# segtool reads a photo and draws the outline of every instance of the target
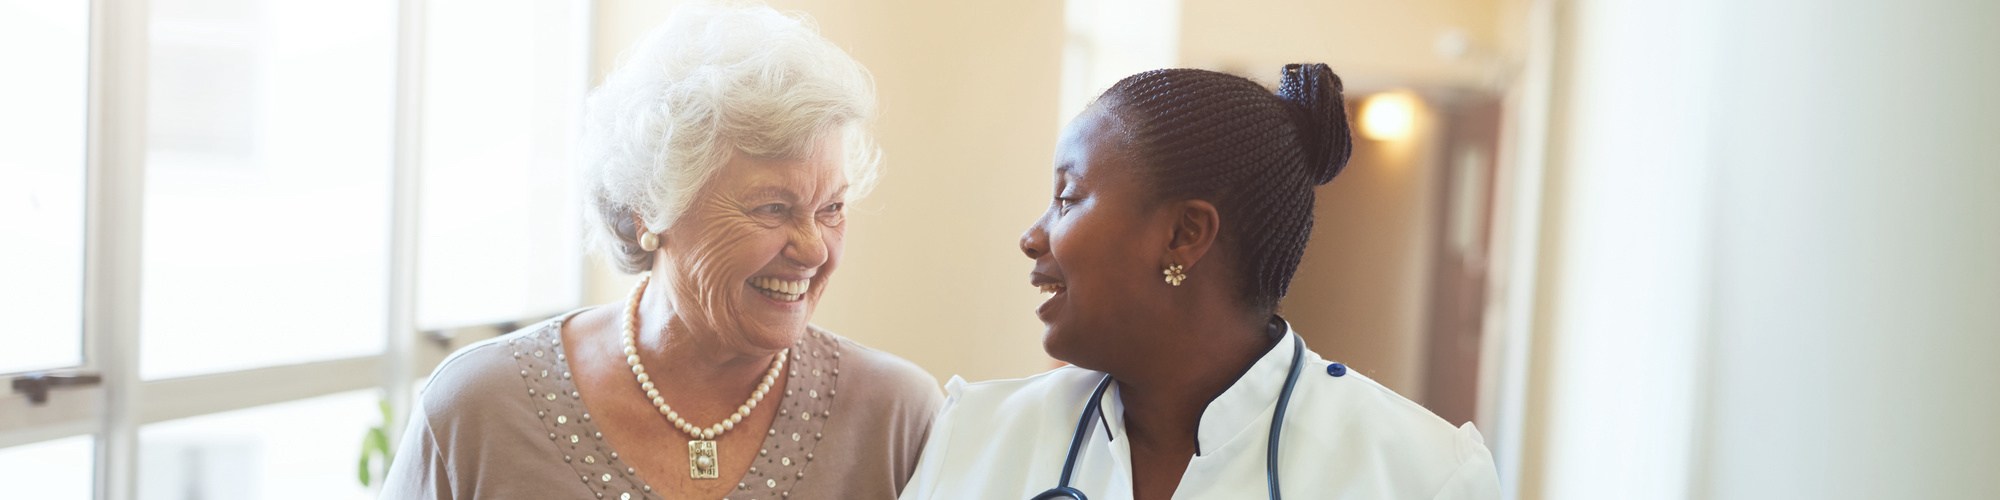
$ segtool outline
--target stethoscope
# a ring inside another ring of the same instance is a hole
[[[1111,376],[1106,375],[1096,387],[1079,420],[1067,453],[1065,464],[1057,486],[1034,496],[1031,500],[1069,499],[1078,500],[1087,500],[1086,494],[1069,486],[1075,464],[1080,452],[1093,417],[1098,414],[1102,397],[1112,381]],[[1267,479],[1270,500],[1280,500],[1278,463],[1280,431],[1290,398],[1301,372],[1303,347],[1301,339],[1293,336],[1294,351],[1289,373],[1280,394],[1274,415],[1271,421],[1267,451]]]

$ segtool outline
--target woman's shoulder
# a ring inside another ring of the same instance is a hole
[[[890,383],[889,378],[899,379],[901,384],[921,386],[923,391],[942,397],[945,405],[958,408],[976,418],[1010,419],[1014,416],[1046,413],[1067,414],[1071,406],[1079,407],[1103,377],[1101,373],[1068,366],[1023,378],[968,382],[957,376],[952,377],[940,393],[934,378],[916,365],[893,355],[867,347],[843,338],[842,343],[852,349],[863,362],[856,366],[877,383]]]
[[[559,341],[559,320],[567,315],[538,323],[511,332],[465,346],[447,356],[434,370],[420,392],[419,401],[426,416],[435,423],[441,420],[454,420],[466,414],[492,414],[507,407],[529,407],[524,391],[528,390],[526,367],[520,360],[525,357],[543,359],[551,364],[563,355]]]
[[[1482,465],[1490,470],[1491,458],[1480,434],[1471,423],[1456,427],[1424,407],[1357,371],[1344,367],[1329,370],[1334,363],[1322,359],[1316,354],[1309,354],[1292,406],[1301,419],[1288,418],[1286,433],[1299,432],[1307,439],[1351,449],[1368,449],[1386,465],[1407,471],[1428,468],[1441,479],[1467,467]]]
[[[946,398],[922,455],[923,459],[903,498],[946,498],[997,487],[1004,491],[1020,486],[1012,480],[1036,478],[1035,462],[1022,457],[1055,456],[1066,446],[1077,416],[1104,374],[1073,367],[1064,367],[1024,378],[994,380],[970,383],[955,375],[946,385]],[[951,492],[940,492],[948,482]]]
[[[962,404],[989,405],[1008,405],[1017,407],[1036,406],[1052,402],[1066,403],[1086,399],[1105,374],[1071,366],[1066,366],[1023,378],[968,382],[955,376],[946,386],[947,396]]]
[[[893,354],[872,348],[812,325],[807,335],[824,339],[825,344],[832,346],[838,363],[834,365],[840,378],[843,391],[857,398],[923,402],[924,411],[934,410],[942,395],[939,385],[931,374],[914,363]]]
[[[1426,408],[1376,381],[1359,371],[1345,365],[1335,368],[1336,363],[1321,358],[1312,352],[1305,361],[1298,390],[1302,391],[1313,406],[1340,410],[1341,419],[1353,425],[1363,425],[1375,427],[1396,427],[1408,433],[1424,435],[1454,434],[1456,428]]]
[[[955,428],[983,434],[990,432],[996,435],[1004,432],[996,429],[1011,427],[1030,429],[1059,424],[1074,419],[1105,374],[1071,366],[1066,366],[1023,378],[968,382],[955,375],[945,386],[945,409],[938,418],[956,423]]]

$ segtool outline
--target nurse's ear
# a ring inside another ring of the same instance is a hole
[[[1204,257],[1209,256],[1219,233],[1220,220],[1219,213],[1213,204],[1204,200],[1183,200],[1171,204],[1166,208],[1172,216],[1171,236],[1159,267],[1164,270],[1168,283],[1177,286],[1180,280],[1172,279],[1177,274],[1186,279],[1193,279],[1195,270],[1201,266]],[[1209,272],[1209,279],[1216,279],[1213,272]]]

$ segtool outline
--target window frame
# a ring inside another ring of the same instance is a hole
[[[545,310],[513,321],[419,332],[415,326],[420,174],[426,0],[396,1],[395,77],[387,308],[384,350],[378,354],[145,381],[138,372],[140,293],[144,210],[149,42],[149,0],[89,0],[86,130],[82,365],[30,374],[97,374],[102,380],[96,385],[51,388],[46,403],[36,404],[10,390],[0,396],[0,449],[80,435],[95,436],[92,497],[98,500],[129,500],[137,497],[138,430],[144,425],[300,400],[354,390],[380,388],[391,405],[396,422],[386,422],[392,443],[398,440],[415,395],[415,383],[454,350],[562,312]],[[566,47],[573,59],[570,95],[579,114],[593,73],[595,0],[564,0],[569,12]],[[0,379],[13,379],[30,373],[0,373]]]

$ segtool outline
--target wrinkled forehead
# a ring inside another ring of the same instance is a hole
[[[793,158],[759,156],[736,150],[710,181],[710,189],[746,194],[780,194],[784,197],[820,198],[840,195],[848,186],[849,181],[845,166],[847,160],[840,139],[830,136],[820,140],[805,156]]]

